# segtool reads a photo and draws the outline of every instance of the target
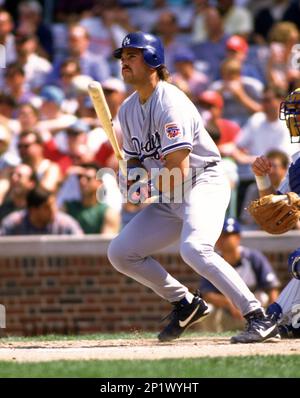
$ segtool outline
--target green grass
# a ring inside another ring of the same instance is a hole
[[[277,355],[275,356],[218,357],[214,358],[168,359],[158,360],[121,360],[101,361],[97,360],[83,361],[69,361],[71,360],[34,363],[20,363],[9,361],[0,361],[0,378],[10,377],[17,378],[63,377],[86,378],[140,377],[167,378],[172,377],[177,378],[194,377],[199,378],[203,377],[208,378],[243,378],[279,377],[283,378],[292,377],[300,378],[300,355],[284,356]],[[55,335],[24,337],[12,336],[1,338],[1,343],[14,342],[38,342],[76,340],[81,340],[134,339],[156,338],[156,334],[134,331],[130,333],[101,333],[85,335]],[[185,337],[204,337],[214,336],[228,337],[235,332],[216,333],[189,332]]]
[[[155,334],[151,333],[139,333],[135,332],[127,333],[103,333],[75,335],[63,335],[55,334],[36,336],[30,336],[26,337],[22,336],[10,336],[1,338],[1,342],[39,342],[43,341],[47,342],[51,341],[88,340],[100,340],[123,339],[130,339],[130,340],[134,339],[143,338],[143,339],[148,338],[155,338]]]
[[[56,377],[74,377],[79,378],[86,377],[91,378],[134,377],[155,377],[160,378],[165,377],[186,378],[184,377],[209,378],[225,378],[232,377],[236,378],[277,377],[285,378],[290,377],[300,377],[300,355],[294,355],[290,356],[267,356],[227,357],[188,359],[168,359],[156,361],[143,360],[138,360],[132,361],[128,360],[108,361],[59,361],[35,363],[14,363],[4,361],[0,362],[0,377],[36,378],[45,377],[49,378]]]
[[[8,342],[23,342],[56,341],[79,340],[100,340],[123,339],[138,339],[157,338],[157,333],[133,331],[134,332],[114,333],[103,333],[80,335],[62,335],[56,334],[36,336],[22,337],[24,336],[10,336],[1,338],[1,342],[5,343]],[[185,333],[184,337],[217,337],[215,336],[227,337],[231,336],[237,332],[229,332],[216,333],[202,332],[189,332]]]

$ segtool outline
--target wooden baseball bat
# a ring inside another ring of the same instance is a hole
[[[96,81],[92,81],[88,86],[88,91],[97,115],[108,138],[113,148],[116,157],[119,161],[119,166],[124,176],[127,176],[127,168],[125,164],[123,154],[120,148],[117,140],[115,131],[113,126],[112,117],[107,103],[103,91],[101,84]],[[154,196],[146,199],[144,203],[153,203],[159,196]]]
[[[88,86],[88,91],[97,115],[108,138],[111,144],[114,151],[115,155],[119,162],[119,165],[123,174],[126,175],[126,168],[123,161],[124,160],[123,155],[118,143],[113,125],[112,117],[107,103],[105,97],[101,84],[96,81],[92,81]]]

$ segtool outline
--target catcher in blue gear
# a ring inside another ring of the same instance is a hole
[[[292,279],[283,290],[275,302],[268,307],[267,313],[276,319],[278,323],[280,332],[282,338],[300,338],[300,247],[290,254],[288,261],[288,269]],[[263,156],[257,158],[252,165],[252,169],[255,175],[261,199],[267,196],[276,197],[276,195],[281,195],[284,201],[285,194],[289,197],[296,194],[300,196],[300,150],[292,156],[292,161],[287,173],[276,193],[269,178],[269,173],[272,166],[271,162]],[[300,143],[300,88],[298,88],[290,93],[281,104],[280,111],[280,119],[285,121],[290,134],[292,143]],[[286,217],[289,217],[288,202],[286,205],[282,204]],[[287,229],[292,229],[295,223],[290,223],[290,227],[281,231],[285,233]],[[274,214],[274,218],[280,226],[280,218]],[[299,217],[296,217],[296,221],[299,221]]]

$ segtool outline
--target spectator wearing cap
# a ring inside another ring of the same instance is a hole
[[[260,60],[260,59],[256,51],[251,57],[249,50],[249,46],[246,40],[242,37],[237,35],[232,35],[226,42],[227,55],[227,59],[235,59],[241,62],[242,67],[241,74],[244,76],[248,76],[256,79],[265,84],[266,79],[264,67]]]
[[[120,124],[118,118],[117,114],[119,109],[125,98],[126,94],[126,88],[124,83],[122,80],[115,78],[110,78],[105,80],[102,84],[103,89],[109,108],[111,112],[113,122],[117,137],[120,147],[122,146],[122,133]],[[113,151],[113,149],[105,134],[105,139],[102,143],[99,149],[95,155],[94,161],[103,167],[108,167],[117,170],[118,168],[118,163]],[[102,128],[97,135],[104,137],[104,133]]]
[[[269,261],[260,251],[246,247],[241,245],[241,226],[235,218],[226,218],[224,223],[222,232],[219,239],[216,244],[216,249],[229,264],[234,267],[245,283],[261,302],[265,306],[274,301],[278,295],[279,281]],[[204,300],[214,306],[214,315],[211,313],[210,321],[214,331],[230,330],[243,327],[244,322],[241,314],[238,309],[205,278],[201,278],[199,287]]]
[[[28,85],[30,90],[35,91],[41,88],[46,82],[48,76],[52,70],[52,66],[49,61],[45,58],[37,55],[37,37],[31,33],[32,34],[20,35],[16,36],[16,41],[17,61],[23,66],[25,73],[25,80]]]
[[[58,162],[64,174],[72,163],[69,157],[70,146],[69,146],[71,137],[75,138],[79,134],[78,138],[87,148],[87,152],[93,156],[96,152],[103,141],[107,139],[103,131],[103,138],[98,136],[96,132],[92,132],[87,123],[73,115],[64,113],[62,107],[65,100],[65,95],[61,88],[52,85],[48,85],[43,88],[40,93],[42,104],[40,110],[40,117],[41,119],[37,125],[37,130],[39,131],[44,143],[45,149],[45,156],[48,158]]]
[[[52,119],[57,117],[57,114],[60,110],[65,97],[63,90],[56,86],[52,85],[47,85],[42,88],[40,92],[40,96],[42,100],[41,110],[41,115],[43,119]]]
[[[216,91],[206,90],[199,94],[197,98],[197,104],[200,108],[200,112],[204,120],[205,125],[210,124],[215,124],[218,128],[220,132],[220,138],[218,142],[218,146],[222,154],[227,155],[226,146],[235,142],[238,136],[240,129],[238,124],[228,119],[222,118],[222,114],[224,105],[224,102],[221,94]]]
[[[196,69],[194,64],[196,60],[194,55],[191,50],[185,49],[186,50],[177,53],[174,57],[174,64],[176,72],[171,75],[172,83],[178,86],[182,90],[190,97],[193,102],[196,100],[196,96],[198,95],[206,89],[209,83],[208,78],[205,74],[201,72]]]
[[[54,162],[58,164],[64,176],[65,176],[68,170],[74,163],[74,156],[76,156],[79,147],[87,144],[87,135],[89,131],[89,126],[82,120],[78,119],[65,130],[66,139],[67,143],[65,150],[61,150],[58,146],[54,138],[44,142],[44,156]]]
[[[236,59],[237,59],[243,62],[246,59],[249,47],[249,46],[246,40],[242,37],[237,35],[232,35],[226,42],[226,48],[228,52],[232,51],[233,52],[232,56]]]
[[[41,90],[39,94],[42,102],[40,108],[40,118],[45,121],[45,129],[47,130],[49,129],[48,125],[50,120],[54,122],[58,126],[58,130],[68,126],[76,121],[76,117],[72,115],[65,114],[62,110],[63,103],[65,100],[65,95],[62,89],[54,85],[45,85]],[[53,124],[50,121],[50,125]]]
[[[40,120],[39,124],[38,129],[42,134],[43,140],[47,141],[53,137],[46,132],[49,132],[55,136],[55,140],[60,149],[64,149],[66,146],[66,139],[63,130],[76,122],[77,117],[73,115],[64,113],[62,110],[63,103],[65,100],[65,95],[63,91],[59,87],[52,85],[45,85],[40,92],[40,96],[42,103],[40,109]]]

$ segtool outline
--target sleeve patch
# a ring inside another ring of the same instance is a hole
[[[182,135],[183,135],[181,130],[177,123],[173,122],[171,123],[169,123],[165,124],[165,131],[167,138],[172,140],[177,138],[178,137],[182,137]]]

